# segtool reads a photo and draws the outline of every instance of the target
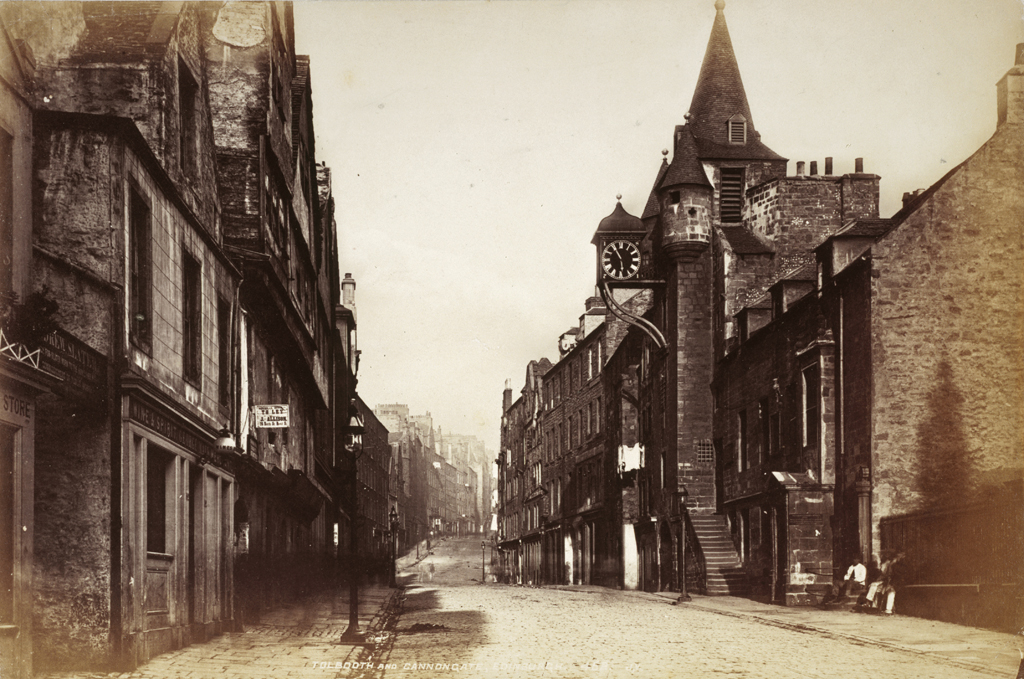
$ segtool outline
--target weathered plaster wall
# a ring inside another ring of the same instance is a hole
[[[108,661],[111,608],[111,574],[110,433],[107,420],[75,412],[74,408],[52,397],[46,397],[39,400],[36,443],[35,492],[34,637],[36,669],[57,668],[80,668],[102,666]]]

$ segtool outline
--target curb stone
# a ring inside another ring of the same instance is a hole
[[[956,659],[896,643],[828,629],[807,624],[786,622],[751,613],[745,613],[704,606],[687,602],[685,607],[735,618],[755,620],[760,623],[809,634],[819,634],[834,639],[851,641],[861,645],[881,647],[927,657],[936,661],[969,670],[988,674],[999,677],[1005,677],[1003,672],[984,665]]]

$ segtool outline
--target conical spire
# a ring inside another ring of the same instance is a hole
[[[752,138],[754,129],[752,118],[724,15],[724,0],[718,0],[715,5],[716,15],[710,36],[689,112],[691,116],[689,120],[695,137],[706,139],[722,144],[728,144],[727,121],[738,115],[743,117],[747,125],[747,137]]]
[[[715,18],[690,108],[686,118],[696,143],[700,158],[786,160],[760,142],[760,135],[756,132],[724,15],[725,0],[717,0]],[[730,136],[730,121],[737,125]]]
[[[692,126],[686,125],[676,127],[673,159],[656,189],[661,190],[671,186],[688,185],[702,186],[710,189],[711,185],[700,161],[695,139],[692,134]]]
[[[662,150],[663,159],[646,205],[640,220],[645,221],[651,218],[656,218],[660,213],[660,205],[658,197],[658,188],[661,182],[668,170],[669,165],[667,159],[668,149]]]

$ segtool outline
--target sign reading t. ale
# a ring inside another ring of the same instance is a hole
[[[257,405],[253,406],[253,412],[255,419],[255,426],[258,428],[289,428],[289,406],[286,404],[279,405]]]

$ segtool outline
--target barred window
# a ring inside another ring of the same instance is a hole
[[[694,439],[694,446],[695,456],[698,464],[714,464],[714,447],[711,439]]]

